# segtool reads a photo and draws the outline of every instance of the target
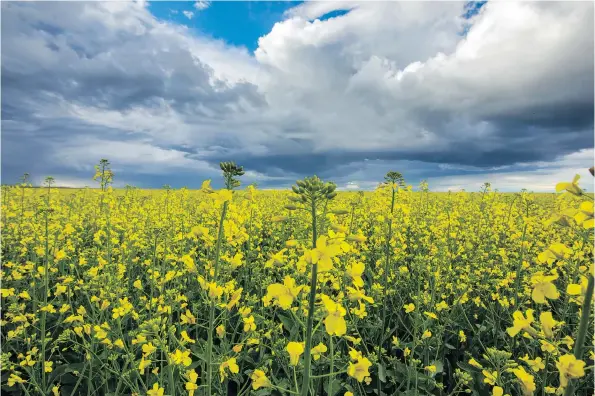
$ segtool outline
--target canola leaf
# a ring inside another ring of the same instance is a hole
[[[378,377],[382,383],[386,382],[386,372],[385,368],[383,364],[378,364]]]
[[[204,352],[200,346],[193,346],[191,347],[192,355],[193,355],[199,359],[205,362],[206,362],[206,358]]]
[[[277,313],[277,315],[283,324],[284,328],[292,334],[293,334],[296,329],[297,325],[297,324],[294,319],[290,316],[286,315],[282,313]]]

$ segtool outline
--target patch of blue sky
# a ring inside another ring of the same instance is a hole
[[[463,18],[468,20],[477,15],[485,4],[488,2],[486,1],[470,1],[465,4],[464,9],[462,16]],[[466,36],[470,29],[473,23],[467,23],[463,25],[463,30],[459,34],[462,36]]]
[[[213,1],[207,8],[201,9],[194,7],[195,2],[169,2],[155,1],[149,3],[149,11],[158,19],[187,26],[198,34],[212,38],[222,40],[231,45],[247,48],[252,53],[258,46],[258,39],[270,32],[275,23],[283,20],[284,12],[300,4],[300,1]]]

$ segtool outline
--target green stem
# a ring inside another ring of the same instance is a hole
[[[347,370],[343,370],[344,371],[335,372],[331,372],[326,374],[318,375],[314,375],[310,377],[312,378],[323,378],[331,376],[331,377],[333,376],[342,374],[347,373]],[[330,391],[329,394],[330,396]]]
[[[48,212],[46,212],[45,219],[45,245],[44,280],[43,296],[44,308],[46,308],[48,304],[49,278],[49,242],[48,219]],[[46,374],[45,370],[46,344],[46,328],[47,312],[45,309],[42,313],[41,322],[41,370],[42,380],[41,387],[45,393],[46,390]]]
[[[329,396],[333,396],[333,390],[334,374],[335,376],[334,369],[334,353],[333,336],[331,335],[329,336],[330,358],[330,370],[331,376],[329,380],[328,390],[328,394]]]
[[[206,361],[207,379],[206,377],[207,385],[207,391],[206,395],[208,396],[212,395],[211,389],[211,385],[213,381],[212,374],[212,360],[213,338],[214,324],[215,320],[214,316],[215,310],[215,303],[211,299],[210,303],[209,316],[209,325],[207,339],[207,352]],[[221,244],[223,237],[223,227],[224,221],[228,207],[228,201],[224,202],[219,224],[218,237],[216,244],[214,270],[214,274],[212,281],[216,282],[217,281]]]
[[[383,291],[382,326],[380,329],[377,348],[378,362],[379,366],[382,365],[382,346],[383,336],[386,325],[386,308],[388,273],[390,266],[390,242],[392,238],[392,226],[395,198],[395,190],[393,187],[392,191],[391,204],[390,217],[388,225],[387,240],[385,250],[385,263],[382,281]],[[382,381],[378,377],[378,395],[381,395]]]
[[[584,298],[580,322],[574,350],[574,356],[578,359],[582,358],[587,329],[589,325],[589,319],[594,288],[594,279],[592,274],[589,274],[587,288]],[[574,381],[571,380],[568,385],[564,394],[565,396],[569,396],[573,395]]]
[[[304,358],[304,368],[302,382],[302,387],[301,396],[308,396],[310,379],[311,353],[313,319],[315,307],[317,280],[317,264],[313,264],[312,267],[310,289],[308,315],[306,330],[306,340]],[[316,212],[316,206],[314,198],[312,200],[311,214],[312,218],[312,242],[313,250],[316,246],[317,235]]]

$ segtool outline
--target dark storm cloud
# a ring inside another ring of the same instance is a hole
[[[487,169],[529,162],[546,161],[593,146],[593,37],[577,40],[593,30],[592,13],[577,26],[561,24],[568,36],[543,49],[539,69],[531,69],[539,51],[525,59],[495,47],[484,59],[458,55],[458,31],[432,31],[432,20],[418,22],[428,36],[412,44],[401,40],[398,48],[392,43],[403,34],[384,16],[362,28],[359,12],[373,9],[363,5],[339,20],[318,22],[315,29],[298,21],[279,25],[262,44],[266,62],[258,57],[227,64],[238,75],[254,66],[261,75],[230,79],[221,77],[221,53],[208,54],[206,47],[192,48],[198,38],[185,31],[156,21],[144,8],[122,3],[67,2],[2,3],[2,182],[15,182],[23,172],[68,175],[75,179],[85,179],[100,155],[113,156],[124,180],[145,186],[166,184],[196,186],[216,172],[218,161],[234,160],[255,173],[262,186],[288,185],[297,178],[313,174],[345,182],[366,168],[369,179],[378,179],[389,166],[407,166],[410,175],[423,178],[446,164]],[[397,78],[406,65],[417,60],[425,66]],[[567,13],[566,6],[536,6],[536,10]],[[452,53],[445,59],[432,59],[439,49]],[[488,15],[499,15],[489,3],[481,8]],[[425,49],[424,45],[441,39],[443,43]],[[438,26],[451,28],[446,17]],[[314,31],[331,23],[334,29]],[[125,161],[127,157],[138,158],[138,164]],[[159,166],[149,166],[154,155]],[[423,5],[399,5],[398,9]],[[391,7],[383,3],[382,13]]]

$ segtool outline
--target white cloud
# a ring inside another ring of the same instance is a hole
[[[356,190],[360,189],[360,185],[356,182],[350,181],[352,182],[348,182],[344,187],[344,189],[349,190]]]
[[[26,113],[3,121],[3,137],[16,147],[48,144],[56,152],[39,158],[49,165],[78,168],[99,154],[113,154],[114,161],[144,173],[183,169],[208,173],[220,157],[239,158],[252,166],[253,177],[267,183],[285,183],[289,178],[323,171],[347,188],[372,186],[395,160],[412,167],[407,172],[423,179],[430,168],[449,174],[474,173],[478,175],[434,177],[436,187],[474,185],[492,180],[508,189],[529,182],[535,190],[583,165],[566,163],[582,149],[592,146],[593,70],[593,34],[593,7],[592,3],[488,2],[473,20],[467,37],[459,35],[467,22],[461,16],[465,2],[306,2],[292,9],[259,42],[255,52],[197,35],[186,27],[157,20],[143,3],[3,4],[3,88],[11,108]],[[323,20],[316,19],[336,10],[350,10],[346,15]],[[210,3],[201,0],[193,6],[204,11]],[[88,141],[97,143],[101,148],[84,148]],[[183,11],[190,20],[194,11]],[[556,162],[546,162],[561,154]]]
[[[571,181],[575,174],[579,174],[581,178],[579,183],[581,187],[590,192],[594,192],[594,184],[593,177],[587,169],[593,164],[595,151],[591,148],[564,156],[552,162],[542,162],[530,164],[519,164],[515,170],[504,172],[493,172],[455,176],[427,178],[431,191],[454,191],[464,189],[470,191],[478,191],[485,182],[491,183],[491,189],[497,189],[501,191],[518,191],[522,189],[537,192],[555,192],[555,185],[560,182]]]
[[[194,2],[194,6],[197,10],[201,11],[206,9],[210,7],[211,3],[210,1],[201,0]]]
[[[53,187],[78,188],[90,187],[91,188],[96,188],[99,186],[97,181],[93,181],[91,177],[85,178],[79,178],[68,175],[56,174],[58,175],[53,175],[54,179]],[[35,186],[43,186],[45,183],[45,177],[36,176],[31,179],[31,184]],[[115,188],[122,188],[129,184],[125,181],[121,180],[115,180],[111,185]]]
[[[67,164],[74,168],[87,171],[93,169],[94,163],[90,163],[90,159],[109,158],[114,170],[123,171],[128,167],[133,167],[138,174],[167,174],[181,169],[213,174],[219,173],[217,168],[203,161],[189,158],[185,152],[173,149],[163,149],[148,142],[136,141],[114,141],[80,137],[72,140],[55,152],[55,160],[63,164]]]
[[[182,12],[187,18],[191,20],[193,18],[194,14],[194,12],[186,10],[183,10]]]

